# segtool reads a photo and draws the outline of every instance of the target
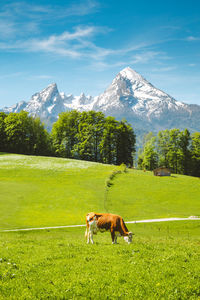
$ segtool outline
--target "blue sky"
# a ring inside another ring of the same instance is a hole
[[[12,105],[21,100],[28,101],[32,95],[45,87],[52,82],[56,82],[59,90],[69,94],[77,95],[83,92],[95,96],[104,91],[119,71],[125,67],[129,66],[138,72],[154,85],[172,96],[176,99],[188,103],[200,104],[200,0],[165,1],[131,0],[117,0],[97,1],[89,0],[65,1],[61,0],[19,1],[0,0],[0,107]]]

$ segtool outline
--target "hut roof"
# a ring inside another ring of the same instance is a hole
[[[159,167],[153,170],[154,171],[163,170],[164,169],[169,171],[170,173],[170,169],[166,167],[162,166],[163,167]]]

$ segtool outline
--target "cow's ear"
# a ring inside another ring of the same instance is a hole
[[[95,215],[95,213],[93,212],[91,212],[88,214],[90,218],[91,220]]]

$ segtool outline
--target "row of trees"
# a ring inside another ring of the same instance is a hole
[[[0,152],[9,152],[25,154],[42,155],[54,155],[64,157],[114,164],[118,165],[122,163],[133,166],[133,155],[135,151],[135,135],[131,126],[125,121],[118,122],[112,117],[105,117],[103,113],[91,111],[89,112],[82,112],[73,111],[60,114],[58,121],[53,125],[52,132],[49,134],[45,129],[39,118],[30,117],[27,112],[23,111],[19,113],[9,113],[11,114],[0,113]]]
[[[58,121],[53,125],[52,134],[53,145],[56,155],[66,157],[112,164],[120,165],[122,163],[133,166],[133,155],[135,151],[135,135],[131,126],[124,120],[118,122],[112,117],[105,117],[103,113],[94,111],[84,112],[71,111],[60,114]]]
[[[6,152],[26,154],[41,155],[48,155],[52,154],[51,144],[51,140],[49,134],[45,129],[39,118],[35,118],[28,116],[28,112],[23,111],[19,113],[14,113],[6,114],[0,111],[0,152]]]
[[[151,133],[147,134],[144,139],[144,145],[142,151],[139,152],[138,159],[138,167],[144,169],[148,170],[152,170],[159,166],[164,166],[169,168],[174,173],[196,176],[200,177],[200,132],[197,132],[191,135],[189,131],[186,128],[183,132],[178,129],[173,129],[171,130],[167,130],[161,131],[155,136]]]
[[[117,121],[112,117],[105,117],[103,113],[91,111],[87,112],[81,112],[73,111],[60,114],[59,119],[54,123],[51,134],[47,132],[39,118],[30,117],[27,112],[23,111],[19,113],[9,113],[11,114],[0,113],[0,152],[6,152],[37,155],[48,155],[79,159],[119,165],[122,163],[131,166],[133,165],[133,156],[135,152],[135,143],[136,139],[132,128],[125,120]],[[138,167],[142,169],[152,170],[159,166],[165,166],[170,168],[172,172],[200,177],[200,131],[192,134],[186,129],[183,132],[178,129],[160,131],[155,137],[152,133],[147,134],[144,139],[144,145],[138,154]]]

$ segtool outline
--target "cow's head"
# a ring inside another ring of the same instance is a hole
[[[124,236],[124,240],[129,244],[132,243],[132,236],[133,236],[132,232],[128,232],[128,235]]]
[[[92,213],[88,213],[86,217],[87,222],[90,222],[91,221],[96,217],[94,212],[90,212]]]

